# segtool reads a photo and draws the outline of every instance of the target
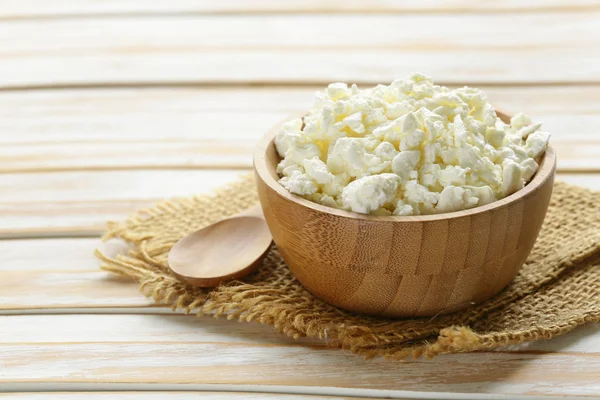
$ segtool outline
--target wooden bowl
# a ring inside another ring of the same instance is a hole
[[[270,130],[254,153],[254,166],[259,197],[268,226],[283,258],[297,279],[312,293],[326,302],[344,309],[365,314],[398,317],[428,316],[456,311],[485,300],[500,292],[514,278],[533,247],[548,208],[553,185],[556,161],[554,149],[548,148],[532,181],[519,191],[501,200],[469,210],[425,216],[372,216],[326,207],[290,193],[279,184],[276,166],[280,160],[272,140],[284,121]],[[498,114],[505,121],[510,117]]]

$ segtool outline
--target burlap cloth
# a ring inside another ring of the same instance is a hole
[[[110,223],[106,238],[121,237],[133,247],[127,254],[111,259],[97,251],[105,270],[129,277],[139,282],[141,291],[159,303],[203,315],[270,324],[277,331],[295,338],[308,337],[325,339],[330,344],[368,357],[383,356],[394,358],[433,356],[444,353],[475,351],[551,337],[565,333],[586,322],[600,321],[600,193],[562,183],[555,184],[551,203],[541,232],[531,254],[515,280],[497,296],[470,309],[449,315],[429,318],[399,320],[370,317],[347,312],[324,303],[307,292],[293,277],[274,246],[257,272],[244,279],[211,290],[192,287],[177,280],[167,268],[167,255],[172,245],[185,235],[224,217],[241,211],[258,201],[252,177],[245,177],[212,195],[166,201],[136,213],[123,223]]]

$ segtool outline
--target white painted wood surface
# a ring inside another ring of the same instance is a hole
[[[234,323],[223,319],[199,318],[189,315],[166,314],[157,309],[154,314],[92,314],[22,315],[0,316],[4,328],[0,333],[0,343],[28,345],[44,344],[95,343],[164,343],[169,344],[202,343],[245,344],[249,346],[279,346],[308,347],[318,349],[327,349],[325,343],[315,339],[302,338],[297,341],[277,333],[269,326],[256,323]],[[570,335],[531,343],[521,349],[530,352],[558,352],[580,357],[600,353],[600,324],[592,324],[577,329]],[[498,351],[505,353],[517,353],[522,350],[507,348]],[[53,329],[43,330],[42,326],[53,326]]]
[[[9,88],[117,85],[248,83],[323,83],[342,80],[358,82],[386,82],[416,70],[435,76],[439,82],[484,84],[489,82],[527,84],[564,82],[569,83],[598,82],[600,57],[597,47],[600,31],[596,29],[600,11],[582,12],[470,14],[322,15],[235,15],[216,18],[208,15],[183,15],[175,18],[159,16],[131,17],[10,20],[0,24],[0,87]]]
[[[585,336],[598,333],[598,327],[585,327],[574,333],[570,342],[557,345],[548,340],[540,351],[534,347],[518,352],[497,352],[444,356],[432,361],[412,361],[395,363],[382,360],[366,361],[338,350],[325,348],[322,344],[298,343],[274,334],[265,326],[183,316],[145,315],[48,315],[44,316],[2,316],[2,325],[7,327],[0,336],[0,364],[6,367],[0,374],[0,385],[16,382],[37,383],[41,388],[52,383],[76,384],[89,383],[120,383],[124,386],[157,382],[168,384],[186,383],[219,385],[230,390],[242,385],[273,386],[324,386],[395,391],[399,396],[404,391],[479,393],[534,393],[546,391],[555,394],[595,395],[600,389],[600,382],[592,378],[600,375],[599,341]],[[518,379],[505,379],[511,375]]]
[[[106,227],[106,221],[122,219],[135,210],[149,205],[166,197],[183,197],[198,194],[206,194],[226,182],[237,179],[240,175],[250,171],[226,170],[159,170],[149,170],[75,171],[4,174],[0,176],[0,237],[15,237],[42,235],[68,235],[99,236]]]
[[[11,281],[19,276],[31,278],[30,291],[12,300],[19,303],[22,315],[0,315],[0,365],[12,367],[0,372],[0,387],[11,387],[10,382],[37,382],[42,391],[56,383],[75,384],[120,382],[133,388],[156,381],[171,384],[186,382],[197,384],[216,384],[232,390],[243,384],[287,386],[309,386],[324,379],[328,386],[349,388],[389,390],[401,396],[405,390],[419,391],[491,393],[504,394],[512,392],[593,395],[599,387],[591,377],[600,372],[600,325],[584,327],[569,335],[511,351],[442,357],[433,361],[390,363],[382,360],[369,362],[325,346],[317,341],[302,340],[297,342],[274,333],[269,326],[170,314],[167,309],[151,307],[146,315],[110,315],[119,311],[114,304],[98,304],[97,299],[115,298],[131,312],[144,305],[135,302],[141,297],[133,283],[119,279],[112,280],[111,285],[93,280],[87,284],[68,279],[69,274],[86,273],[97,277],[97,262],[90,254],[97,243],[97,239],[37,239],[0,242],[0,265],[8,266],[0,276],[1,310],[8,311],[12,306],[4,302],[11,295],[11,286],[24,287]],[[90,315],[72,315],[69,308],[64,309],[65,315],[23,315],[30,310],[34,311],[44,305],[54,307],[71,306]],[[505,382],[507,371],[517,371],[518,381]],[[129,300],[116,296],[115,289],[129,293]],[[478,383],[482,376],[487,380],[484,388]],[[29,298],[37,299],[41,304],[28,303]],[[303,371],[301,377],[293,374],[294,369]],[[215,371],[223,370],[227,370],[226,378]],[[358,370],[361,378],[358,382],[353,372]],[[56,284],[63,286],[57,290],[51,288]],[[112,252],[120,250],[112,243]],[[577,382],[577,391],[569,385]],[[51,303],[62,299],[63,305]],[[564,364],[574,367],[564,371]],[[455,373],[441,374],[444,369]],[[457,384],[456,374],[462,377]]]
[[[334,349],[313,348],[306,346],[291,346],[206,343],[103,343],[37,344],[33,345],[11,344],[0,353],[0,359],[6,367],[0,378],[0,384],[23,383],[68,383],[99,383],[148,384],[159,382],[167,384],[187,383],[220,385],[231,390],[242,385],[268,386],[319,386],[387,390],[397,391],[398,396],[407,391],[501,394],[511,393],[592,396],[600,392],[600,382],[596,379],[600,372],[600,363],[595,355],[583,356],[555,352],[543,353],[521,352],[517,354],[496,352],[450,355],[427,361],[390,362],[382,359],[367,361],[353,355]]]
[[[295,341],[277,334],[268,326],[185,316],[143,298],[134,283],[100,271],[91,251],[100,245],[113,255],[126,247],[116,240],[102,245],[98,238],[107,220],[123,218],[134,210],[166,197],[205,193],[249,170],[254,143],[277,119],[310,106],[313,91],[329,81],[347,80],[367,84],[390,80],[416,70],[431,74],[441,83],[484,87],[492,102],[505,110],[527,112],[545,123],[559,156],[559,179],[600,190],[600,52],[600,0],[416,1],[300,0],[184,0],[180,1],[106,0],[0,0],[0,398],[68,399],[309,398],[487,398],[600,398],[600,325],[590,325],[554,339],[494,352],[445,356],[432,361],[368,362],[313,340]]]

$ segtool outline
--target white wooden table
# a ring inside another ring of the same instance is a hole
[[[294,341],[273,333],[269,327],[185,316],[153,304],[138,293],[135,284],[100,271],[92,253],[107,220],[122,219],[133,210],[163,198],[206,192],[250,168],[253,145],[271,124],[312,102],[312,92],[329,82],[344,80],[366,85],[393,80],[415,70],[427,73],[443,84],[479,86],[486,89],[494,103],[508,110],[524,111],[545,122],[559,155],[559,179],[600,190],[600,1],[586,0],[429,1],[293,0],[284,1],[164,0],[0,0],[0,353],[0,397],[23,399],[188,399],[200,397],[222,399],[385,397],[412,398],[553,398],[557,396],[600,396],[600,326],[590,325],[562,337],[520,349],[447,356],[407,362],[368,361],[313,341]]]

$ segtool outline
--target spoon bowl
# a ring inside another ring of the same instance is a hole
[[[168,256],[168,264],[177,277],[192,285],[202,287],[213,287],[225,282],[244,277],[256,269],[266,254],[272,242],[271,234],[259,206],[255,206],[246,211],[203,228],[183,238],[174,245]]]

